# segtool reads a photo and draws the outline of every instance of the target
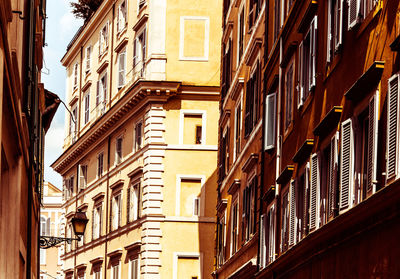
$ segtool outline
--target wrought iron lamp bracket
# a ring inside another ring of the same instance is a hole
[[[64,241],[71,245],[73,239],[79,241],[80,239],[80,237],[74,238],[53,237],[54,236],[40,236],[40,248],[43,249],[47,249],[55,246],[60,243]]]

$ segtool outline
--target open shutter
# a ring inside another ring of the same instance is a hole
[[[367,170],[367,192],[370,193],[370,192],[374,193],[376,190],[376,185],[377,175],[376,177],[377,169],[377,151],[378,145],[377,147],[378,140],[377,142],[378,136],[378,95],[374,94],[369,103],[369,119],[368,126],[369,124],[368,135],[368,147]]]
[[[348,6],[349,4],[348,11],[348,28],[349,30],[353,28],[358,22],[359,15],[360,11],[360,0],[348,0]]]
[[[144,68],[144,67],[146,59],[146,30],[145,28],[142,34],[143,34],[142,50],[142,54],[143,70]]]
[[[84,166],[80,165],[79,166],[78,170],[79,176],[79,190],[83,190],[84,188],[84,169],[83,171]]]
[[[95,221],[96,223],[95,210],[96,212],[95,206],[92,210],[92,221],[91,219],[92,227],[92,241],[95,237]]]
[[[344,9],[343,4],[344,0],[337,0],[336,4],[337,6],[337,8],[335,8],[335,29],[336,27],[335,36],[336,36],[334,41],[335,43],[335,51],[337,51],[341,45],[342,44],[343,22],[343,11]]]
[[[253,82],[254,106],[253,127],[255,127],[259,118],[260,115],[259,110],[260,97],[259,78],[259,64],[257,64],[256,69],[253,75]]]
[[[107,102],[107,71],[104,76],[103,92],[104,96],[103,94],[103,100],[105,105]]]
[[[309,225],[309,203],[310,205],[309,198],[310,178],[310,162],[307,162],[306,165],[305,170],[305,174],[304,193],[304,197],[303,214],[303,218],[304,222],[303,227],[303,231],[306,233],[308,231]]]
[[[332,0],[328,0],[327,22],[327,61],[328,63],[331,62],[332,58],[332,48],[331,50],[332,42],[332,12],[333,14],[332,7]]]
[[[121,193],[119,197],[118,208],[118,226],[119,228],[122,224],[121,215],[122,217],[121,211],[122,213],[122,195]]]
[[[310,33],[310,55],[309,76],[309,89],[311,90],[316,84],[316,61],[317,41],[317,16],[315,16],[311,24]]]
[[[119,71],[118,82],[118,86],[119,88],[123,86],[125,82],[125,50],[119,54]]]
[[[105,37],[105,46],[108,47],[109,30],[109,21],[107,21],[105,34],[104,39]]]
[[[46,219],[46,230],[45,234],[46,233],[45,235],[49,236],[51,235],[50,231],[51,223],[51,219],[50,217]]]
[[[398,173],[398,136],[399,111],[398,113],[399,105],[399,78],[398,74],[397,74],[389,79],[388,92],[388,99],[387,103],[388,107],[387,118],[388,116],[387,123],[387,180],[393,177],[397,177]]]
[[[251,116],[252,104],[251,83],[251,79],[250,78],[247,82],[246,87],[246,96],[245,115],[245,136],[247,136],[250,134],[251,130],[252,120]]]
[[[329,190],[328,197],[328,217],[334,217],[335,210],[337,209],[337,202],[336,204],[337,196],[337,182],[338,160],[338,154],[337,147],[338,137],[338,133],[337,133],[332,137],[330,145],[329,164],[329,183],[328,192]]]
[[[131,191],[133,190],[131,186],[129,186],[127,190],[127,223],[129,223],[132,216],[130,216],[131,214]]]
[[[137,63],[138,58],[137,55],[137,39],[138,38],[134,39],[133,46],[133,67],[135,67]]]
[[[110,201],[110,205],[109,209],[110,207],[109,223],[109,231],[112,231],[114,226],[113,224],[114,218],[114,210],[115,212],[114,208],[113,197],[111,197]]]
[[[352,122],[350,118],[342,123],[341,130],[341,140],[340,153],[341,157],[340,166],[340,193],[339,206],[340,210],[345,209],[351,205],[353,178],[353,137]]]
[[[296,221],[296,188],[295,186],[296,184],[294,180],[291,180],[290,185],[290,203],[289,230],[289,246],[293,246],[296,242],[296,226],[297,228]]]
[[[299,73],[298,76],[299,80],[298,81],[299,86],[298,95],[298,101],[297,99],[298,108],[302,106],[303,105],[304,87],[304,57],[303,53],[304,51],[303,44],[303,40],[299,45],[299,51],[298,56],[299,54],[298,73]]]
[[[310,182],[310,223],[310,231],[319,227],[319,189],[320,185],[319,172],[319,158],[317,154],[314,154],[311,158],[311,164],[310,173],[311,177]]]
[[[266,118],[265,136],[264,149],[267,150],[274,148],[275,144],[276,116],[276,93],[274,93],[266,96],[266,105],[265,114],[266,112],[265,120]]]

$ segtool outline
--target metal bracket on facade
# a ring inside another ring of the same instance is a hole
[[[69,244],[73,243],[72,242],[72,240],[76,240],[79,241],[81,237],[73,238],[54,237],[50,236],[40,236],[40,247],[41,249],[45,249],[50,248],[64,241],[65,241]]]
[[[12,13],[18,14],[20,19],[23,20],[27,19],[26,18],[22,16],[22,11],[19,11],[13,10]]]

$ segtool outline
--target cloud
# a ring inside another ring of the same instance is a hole
[[[82,20],[75,18],[71,11],[67,11],[69,12],[64,13],[59,22],[60,26],[60,31],[59,35],[61,40],[67,40],[71,39],[75,35],[74,34],[82,24]]]

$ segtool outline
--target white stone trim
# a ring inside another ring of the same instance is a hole
[[[180,19],[180,32],[179,53],[179,60],[194,61],[208,61],[209,57],[209,21],[210,21],[209,17],[195,16],[181,16]],[[184,24],[186,20],[201,20],[205,21],[204,48],[204,55],[199,57],[196,57],[184,56]]]
[[[184,125],[184,116],[187,115],[201,115],[202,117],[202,143],[199,145],[193,145],[196,146],[205,146],[206,144],[206,132],[207,112],[204,110],[193,110],[183,109],[185,110],[180,110],[179,127],[179,145],[183,145]]]
[[[218,151],[218,146],[216,145],[202,145],[198,144],[192,145],[178,145],[168,144],[166,148],[168,150],[187,150],[206,151]]]
[[[188,257],[197,257],[200,261],[200,269],[198,275],[199,273],[199,279],[202,279],[202,275],[203,263],[203,253],[201,252],[174,252],[173,255],[173,279],[178,279],[177,275],[178,269],[178,259],[179,257],[183,258]]]
[[[200,200],[205,200],[202,198],[203,194],[204,186],[206,178],[205,175],[189,175],[177,174],[176,177],[176,202],[175,214],[176,216],[180,216],[180,200],[181,184],[181,180],[184,179],[188,179],[199,180],[201,181]],[[200,212],[200,216],[204,216],[204,206],[201,206]]]

